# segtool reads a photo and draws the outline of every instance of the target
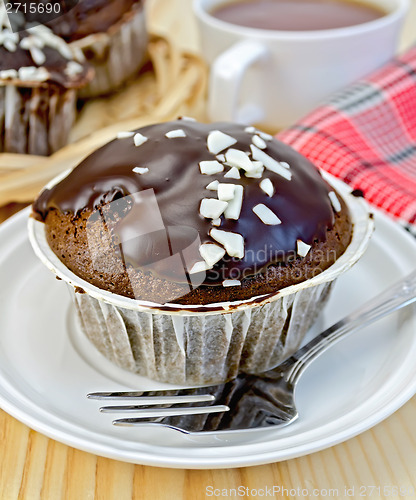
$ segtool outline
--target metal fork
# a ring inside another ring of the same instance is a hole
[[[131,392],[97,392],[86,395],[89,399],[112,400],[135,400],[135,405],[123,406],[105,406],[99,409],[103,412],[134,412],[134,417],[114,420],[113,425],[134,426],[148,424],[162,425],[185,433],[226,431],[280,426],[287,425],[296,420],[298,416],[294,395],[296,385],[306,368],[321,354],[337,341],[349,334],[399,309],[416,301],[416,270],[409,275],[321,333],[280,365],[259,375],[242,374],[226,383],[200,388]]]

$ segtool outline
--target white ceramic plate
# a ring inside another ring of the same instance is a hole
[[[65,285],[57,280],[35,257],[27,238],[26,227],[28,211],[24,210],[0,226],[0,405],[4,410],[29,426],[52,438],[74,447],[100,455],[141,464],[183,468],[239,467],[273,462],[307,454],[341,442],[371,427],[394,412],[416,392],[416,316],[414,308],[407,308],[341,341],[324,354],[308,369],[299,384],[296,397],[300,418],[290,426],[281,429],[246,431],[213,435],[186,435],[156,426],[133,428],[112,427],[111,421],[114,416],[98,412],[99,402],[87,400],[86,395],[89,391],[161,388],[165,386],[120,370],[99,355],[79,332]],[[415,268],[416,242],[382,214],[376,214],[376,231],[366,255],[356,266],[340,278],[320,326],[326,326],[343,316]]]

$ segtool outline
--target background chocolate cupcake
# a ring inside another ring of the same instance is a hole
[[[79,292],[74,296],[82,328],[100,351],[121,366],[162,381],[203,384],[224,381],[241,372],[259,373],[277,364],[295,351],[326,301],[335,278],[355,262],[364,250],[371,230],[368,214],[361,201],[342,196],[324,180],[312,164],[288,146],[254,128],[231,124],[203,124],[185,120],[149,126],[133,132],[121,132],[116,140],[97,150],[60,182],[44,190],[34,204],[34,216],[39,222],[31,221],[33,246],[45,263]]]
[[[17,32],[11,31],[4,6],[0,6],[0,152],[25,153],[40,155],[48,155],[64,146],[67,142],[69,132],[75,120],[77,91],[88,83],[92,77],[92,69],[85,63],[82,53],[73,49],[62,39],[56,36],[46,26],[39,26]]]
[[[90,97],[105,94],[115,90],[127,80],[138,72],[146,58],[148,36],[146,26],[144,7],[144,0],[81,0],[70,10],[47,24],[57,36],[61,37],[72,46],[82,51],[86,59],[95,69],[95,78],[79,93],[84,97]]]

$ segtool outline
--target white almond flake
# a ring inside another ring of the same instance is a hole
[[[135,167],[134,169],[133,167],[133,172],[140,174],[143,174],[149,172],[149,168],[145,167]]]
[[[231,148],[225,154],[226,160],[229,165],[234,166],[247,172],[253,172],[255,169],[255,167],[247,154],[243,151]]]
[[[340,212],[342,208],[341,205],[341,204],[335,192],[333,191],[332,191],[328,193],[332,206],[336,212]]]
[[[212,198],[205,198],[201,200],[200,211],[199,209],[201,215],[206,218],[216,219],[220,217],[227,207],[228,203],[224,201],[219,200]]]
[[[14,52],[17,50],[17,46],[11,39],[7,38],[3,41],[3,46],[10,52]]]
[[[260,149],[265,149],[267,146],[266,142],[260,137],[258,135],[254,135],[252,139],[253,144],[259,148]]]
[[[274,186],[272,182],[269,178],[266,178],[260,182],[260,188],[270,197],[272,197],[273,196],[275,191]]]
[[[218,189],[219,182],[218,180],[214,180],[206,186],[206,189],[210,190],[215,191]]]
[[[44,64],[46,60],[46,57],[44,53],[40,48],[36,47],[32,47],[30,50],[30,53],[33,60],[38,66],[40,66]]]
[[[260,131],[257,131],[258,135],[263,139],[266,141],[271,141],[273,138],[273,136],[264,132]]]
[[[217,160],[221,162],[225,162],[226,160],[225,156],[224,154],[220,154],[216,156]]]
[[[244,129],[246,131],[244,132],[251,133],[255,133],[257,132],[256,128],[252,126],[249,126]]]
[[[244,257],[244,239],[242,235],[213,228],[210,231],[210,236],[225,247],[225,249],[229,256],[234,257],[240,258],[240,259]]]
[[[201,161],[199,164],[200,170],[202,174],[206,175],[210,175],[222,172],[224,170],[224,166],[222,164],[215,160],[210,160],[206,161]]]
[[[252,208],[253,211],[265,225],[277,225],[281,224],[281,221],[273,211],[263,204],[259,204]]]
[[[232,279],[227,279],[222,282],[223,287],[238,286],[242,285],[241,284],[241,281]]]
[[[30,50],[32,47],[43,48],[45,44],[43,40],[35,36],[31,35],[22,39],[19,44],[22,49],[26,50]]]
[[[186,137],[186,133],[185,132],[183,129],[175,129],[177,130],[173,130],[166,133],[165,136],[168,138],[179,138]]]
[[[194,122],[196,122],[196,119],[192,117],[186,116],[182,116],[178,119],[185,121]]]
[[[279,164],[285,168],[290,169],[290,165],[287,162],[283,161],[278,162],[281,163]]]
[[[48,80],[50,77],[50,75],[47,69],[43,67],[39,67],[41,68],[36,68],[36,70],[33,75],[33,79],[36,81],[41,82]],[[19,76],[21,77],[20,73],[20,69],[19,72]]]
[[[145,143],[148,139],[148,138],[144,136],[140,133],[135,133],[134,136],[134,143],[136,147],[138,147]]]
[[[205,261],[199,261],[195,263],[189,271],[189,274],[194,274],[202,272],[204,272],[210,268]]]
[[[19,34],[15,32],[10,30],[11,29],[7,29],[5,30],[6,36],[6,38],[8,38],[14,42],[16,44],[20,43],[19,42]]]
[[[221,218],[216,218],[218,219],[213,219],[211,222],[212,225],[215,226],[221,226]]]
[[[232,167],[224,176],[226,178],[240,179],[241,177],[239,171],[236,167]]]
[[[206,243],[199,246],[199,252],[202,257],[207,265],[211,267],[223,258],[225,254],[225,249],[214,243]]]
[[[74,77],[83,72],[83,66],[77,62],[75,61],[69,61],[64,71],[66,75],[71,76],[69,77]]]
[[[218,199],[224,201],[229,201],[233,199],[234,197],[235,188],[236,184],[219,183],[218,186]]]
[[[30,67],[20,67],[18,71],[19,78],[23,80],[28,80],[34,78],[37,68],[33,66],[28,66]]]
[[[207,138],[207,145],[208,149],[212,154],[216,155],[225,149],[237,143],[236,139],[218,130],[213,130],[215,131],[210,132]]]
[[[117,139],[131,138],[136,134],[133,132],[125,131],[121,131],[117,133]]]
[[[235,185],[234,198],[228,202],[228,205],[226,209],[224,214],[225,218],[229,219],[238,220],[241,212],[243,197],[244,188],[240,185]]]
[[[45,81],[49,78],[49,74],[47,70],[43,67],[39,68],[32,66],[30,67],[23,67],[19,68],[18,72],[18,76],[20,80],[27,81]]]
[[[262,162],[258,161],[254,161],[252,162],[255,168],[256,169],[252,172],[246,172],[245,175],[246,177],[250,178],[254,178],[261,179],[264,171],[264,167]]]
[[[251,145],[252,154],[254,159],[262,162],[265,168],[283,177],[288,180],[291,180],[292,174],[289,170],[281,166],[281,164],[263,151],[253,145]]]
[[[297,241],[297,254],[302,257],[305,257],[308,253],[311,248],[311,245],[306,244],[306,243],[299,239]]]
[[[13,69],[8,69],[10,70],[6,70],[0,71],[0,79],[14,79],[18,78],[18,74],[17,70]]]

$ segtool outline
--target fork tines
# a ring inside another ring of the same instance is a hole
[[[186,390],[171,390],[163,391],[125,392],[99,392],[91,393],[86,396],[90,399],[101,400],[134,400],[135,405],[111,406],[102,406],[99,411],[106,413],[115,413],[120,412],[125,413],[130,412],[135,412],[135,418],[121,419],[113,421],[113,425],[133,425],[141,423],[141,419],[154,418],[163,418],[173,416],[198,415],[223,412],[229,411],[229,407],[225,405],[216,405],[198,406],[198,403],[211,402],[215,400],[215,396],[211,394],[195,394],[193,389],[193,394],[186,394]],[[175,406],[182,404],[196,404],[196,406]],[[160,406],[155,408],[156,404]]]

